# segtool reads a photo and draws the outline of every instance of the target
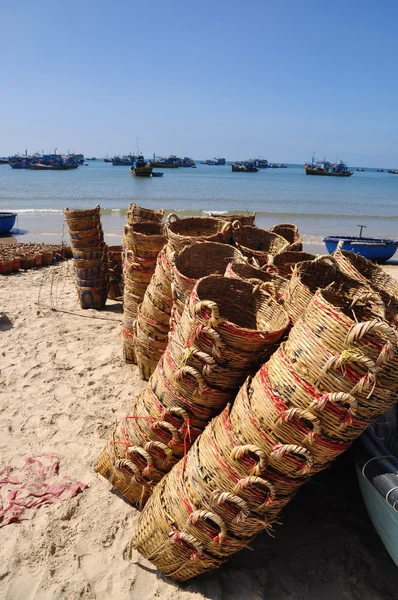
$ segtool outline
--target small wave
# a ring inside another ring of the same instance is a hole
[[[203,209],[202,214],[211,215],[224,215],[228,214],[229,211],[217,211],[219,210],[205,211]]]

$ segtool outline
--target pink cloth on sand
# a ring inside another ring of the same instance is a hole
[[[34,457],[27,458],[23,467],[15,470],[12,466],[7,466],[0,471],[0,527],[19,521],[32,519],[38,508],[47,504],[51,504],[72,498],[88,487],[86,484],[75,481],[67,476],[59,477],[59,457],[54,454],[41,454]]]

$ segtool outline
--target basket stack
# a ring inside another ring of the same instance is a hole
[[[193,290],[168,346],[148,384],[144,394],[134,401],[130,415],[121,421],[97,462],[96,470],[105,477],[130,501],[141,507],[151,494],[154,486],[187,451],[212,417],[218,414],[234,396],[247,375],[256,371],[259,360],[265,360],[273,351],[289,325],[288,316],[280,305],[259,287],[244,281],[217,276],[209,276],[199,280]]]
[[[137,326],[141,331],[139,342],[135,344],[135,354],[141,377],[146,381],[154,371],[167,346],[173,302],[172,281],[172,265],[175,256],[187,246],[195,242],[209,241],[226,243],[230,241],[231,224],[218,219],[206,217],[192,217],[180,220],[176,214],[169,214],[166,223],[165,232],[168,243],[159,255],[155,271],[142,303],[137,320]]]
[[[100,208],[98,204],[94,209],[84,210],[74,210],[66,208],[64,212],[70,235],[74,260],[75,276],[76,287],[81,308],[86,309],[91,308],[99,310],[105,307],[108,291],[109,282],[107,250],[104,239],[100,218]]]
[[[381,299],[368,289],[368,299],[360,304],[329,290],[316,292],[302,317],[291,330],[287,340],[260,369],[253,379],[248,379],[239,392],[232,409],[228,407],[210,423],[188,453],[156,487],[141,515],[134,541],[135,547],[167,575],[179,581],[184,581],[222,564],[229,556],[247,545],[257,532],[272,525],[282,509],[300,487],[313,474],[328,466],[377,416],[385,411],[395,401],[398,372],[397,334],[380,315]]]
[[[287,223],[282,223],[274,226],[269,230],[274,233],[275,233],[284,238],[289,242],[289,249],[292,251],[302,251],[302,239],[299,233],[296,225]]]
[[[116,246],[108,246],[108,263],[109,281],[108,298],[114,300],[122,300],[123,291],[123,287],[122,246]]]
[[[143,301],[147,288],[154,272],[158,256],[166,241],[163,232],[163,226],[160,222],[153,220],[152,221],[138,222],[130,225],[126,225],[123,239],[124,255],[123,270],[124,292],[123,298],[124,316],[122,335],[124,342],[124,355],[126,362],[135,363],[141,360],[139,355],[145,334],[142,330],[142,319],[139,321],[138,312],[139,307]]]
[[[232,238],[233,242],[243,254],[251,259],[256,265],[261,267],[269,263],[270,256],[289,249],[289,243],[286,239],[279,235],[270,231],[251,226],[242,226],[239,221],[235,221],[232,225]]]

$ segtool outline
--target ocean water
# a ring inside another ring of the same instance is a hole
[[[321,245],[324,235],[358,235],[358,224],[366,225],[363,236],[398,238],[398,175],[378,173],[375,168],[356,173],[351,178],[339,178],[306,176],[302,165],[288,165],[288,169],[268,169],[253,173],[232,173],[230,166],[209,166],[197,164],[197,168],[165,169],[162,178],[134,178],[127,167],[116,167],[99,159],[75,170],[47,172],[11,169],[8,165],[0,165],[0,210],[9,210],[18,212],[15,237],[22,241],[55,241],[65,236],[63,208],[82,208],[100,205],[103,225],[109,242],[117,243],[122,234],[126,211],[130,202],[174,212],[180,216],[203,215],[211,211],[220,213],[249,211],[256,212],[256,225],[266,228],[280,222],[292,222],[297,224],[307,244]]]

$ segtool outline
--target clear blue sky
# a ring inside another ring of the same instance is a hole
[[[174,153],[202,158],[220,155],[233,160],[262,155],[271,161],[304,162],[315,152],[318,157],[341,158],[356,166],[398,166],[398,4],[397,0],[312,2],[293,1],[155,0],[140,3],[135,1],[68,0],[64,2],[20,0],[2,4],[0,19],[1,62],[0,111],[0,155],[45,149],[71,150],[99,156],[130,152],[138,145],[145,155]]]

